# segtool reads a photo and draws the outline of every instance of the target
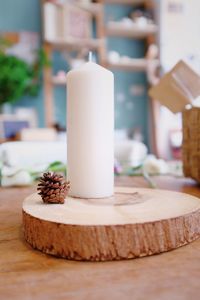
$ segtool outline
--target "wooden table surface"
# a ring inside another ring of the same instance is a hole
[[[30,188],[0,188],[0,300],[14,299],[27,300],[31,299],[76,300],[88,300],[92,299],[99,300],[124,300],[128,299],[153,300],[157,299],[162,300],[184,299],[191,300],[200,299],[200,239],[186,246],[180,248],[173,251],[149,257],[123,261],[90,263],[92,262],[78,262],[61,259],[46,255],[38,251],[32,249],[24,240],[22,230],[22,223],[21,212],[23,199],[28,195],[36,190],[35,186]],[[164,176],[155,178],[158,188],[175,190],[195,195],[200,197],[200,187],[194,181],[187,179],[178,179]],[[132,177],[120,177],[116,178],[116,185],[127,186],[136,186],[145,187],[146,184],[142,178]]]

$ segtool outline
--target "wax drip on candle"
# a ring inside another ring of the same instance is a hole
[[[91,62],[93,61],[93,55],[92,51],[89,51],[88,57],[88,61]]]

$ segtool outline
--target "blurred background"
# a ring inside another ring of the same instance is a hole
[[[200,41],[199,37],[200,25],[200,2],[196,0],[148,0],[102,0],[98,1],[82,0],[14,0],[0,1],[0,139],[1,145],[0,151],[2,164],[21,167],[28,164],[51,163],[58,160],[65,163],[66,151],[62,150],[66,139],[66,74],[70,69],[78,67],[87,60],[89,51],[93,51],[93,60],[114,72],[115,78],[115,160],[121,164],[126,163],[133,167],[139,165],[148,153],[152,153],[157,157],[167,160],[181,160],[182,126],[182,119],[181,112],[174,114],[155,99],[151,99],[148,94],[148,90],[159,82],[160,78],[173,67],[182,58],[198,73],[200,69]]]

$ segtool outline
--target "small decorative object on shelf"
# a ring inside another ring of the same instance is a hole
[[[144,27],[142,26],[147,26],[148,24],[152,24],[154,23],[151,14],[148,14],[148,12],[145,12],[141,10],[134,10],[131,14],[131,18],[133,22],[134,22],[139,26]]]
[[[131,37],[138,38],[144,38],[151,34],[155,34],[157,32],[157,28],[156,24],[152,23],[148,23],[144,18],[139,22],[140,21],[135,22],[130,18],[126,17],[118,21],[110,21],[107,23],[107,27],[106,31],[109,36]]]
[[[40,192],[37,194],[41,195],[42,199],[44,203],[59,204],[57,203],[63,204],[65,200],[65,198],[68,192],[70,187],[70,183],[65,181],[62,175],[52,172],[47,172],[43,174],[44,175],[40,178],[40,182],[37,189]]]
[[[91,18],[92,17],[91,13],[77,6],[70,3],[65,2],[61,3],[46,2],[44,5],[44,36],[45,40],[50,41],[54,41],[58,39],[68,40],[73,38],[78,39],[87,39],[91,38],[91,23],[92,25]]]

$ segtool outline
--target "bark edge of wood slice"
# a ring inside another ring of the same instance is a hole
[[[172,250],[189,243],[200,237],[200,199],[190,195],[172,191],[135,188],[124,188],[120,187],[115,189],[115,194],[112,198],[98,199],[83,199],[67,197],[65,204],[44,204],[39,195],[33,194],[25,199],[23,205],[23,224],[24,236],[26,240],[32,247],[45,253],[72,260],[101,261],[128,259],[146,256],[160,253]]]

